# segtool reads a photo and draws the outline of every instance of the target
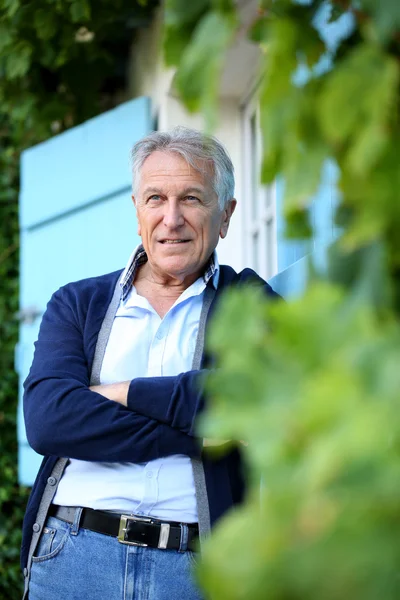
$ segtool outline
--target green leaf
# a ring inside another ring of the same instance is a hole
[[[342,144],[349,144],[347,167],[357,173],[362,174],[375,163],[386,149],[398,94],[399,76],[399,63],[371,45],[363,44],[351,53],[329,76],[322,93],[318,109],[320,126],[330,142],[335,145]]]
[[[164,12],[165,20],[165,24],[167,28],[172,27],[178,30],[179,28],[184,35],[184,27],[197,21],[209,9],[211,4],[210,0],[192,0],[190,3],[185,0],[166,0]]]
[[[2,8],[4,10],[8,17],[12,18],[17,12],[20,7],[20,0],[3,0],[1,9]]]
[[[285,179],[286,188],[285,191],[285,214],[290,217],[293,214],[292,226],[297,219],[297,214],[307,208],[308,208],[320,183],[322,170],[325,161],[328,157],[328,148],[317,140],[299,136],[299,139],[295,140],[288,146],[285,163],[282,169],[282,173]],[[299,118],[303,115],[300,111]]]
[[[231,14],[235,11],[235,5],[234,0],[212,0],[211,5],[212,3],[212,8],[218,12],[223,12]]]
[[[192,38],[196,25],[209,8],[210,4],[210,0],[198,0],[188,3],[183,0],[167,0],[164,13],[165,17],[164,38],[163,42],[164,54],[164,59],[167,66],[177,65],[182,58],[184,51],[188,45]]]
[[[189,29],[183,28],[179,25],[175,26],[171,25],[165,28],[163,44],[164,54],[164,59],[166,66],[174,66],[178,65],[186,48],[191,40],[192,33]]]
[[[268,27],[270,19],[265,17],[258,17],[253,23],[249,31],[249,39],[255,42],[260,44],[262,43],[266,43],[268,38]]]
[[[285,179],[288,207],[293,206],[295,211],[302,208],[308,204],[319,183],[321,167],[328,154],[327,146],[320,137],[319,128],[315,118],[318,82],[311,80],[301,88],[294,85],[293,78],[299,63],[299,53],[311,62],[318,60],[323,47],[314,29],[286,16],[279,19],[263,19],[257,23],[257,31],[252,33],[262,42],[266,44],[266,53],[263,66],[264,78],[260,96],[260,114],[263,137],[264,153],[262,167],[262,182],[270,183],[281,173]]]
[[[12,107],[11,114],[13,119],[17,122],[25,123],[29,117],[35,109],[36,105],[36,99],[34,95],[30,94],[26,94],[20,102]]]
[[[218,526],[213,537],[213,542],[209,541],[204,550],[202,563],[198,569],[199,580],[207,589],[212,591],[210,599],[239,600],[266,600],[266,587],[263,581],[268,579],[269,574],[266,570],[266,559],[270,550],[265,536],[266,524],[259,510],[259,503],[254,499],[246,508],[235,512],[235,516],[230,515]],[[223,547],[227,550],[222,554],[219,549]],[[251,580],[248,576],[250,571],[252,575]],[[236,543],[240,538],[241,544]]]
[[[372,14],[374,21],[375,27],[381,39],[385,41],[400,30],[400,3],[396,0],[379,0],[379,3],[375,0],[360,0],[360,9]]]
[[[286,219],[285,238],[292,239],[311,239],[313,231],[310,221],[309,211],[305,209],[293,208],[285,210]]]
[[[57,26],[56,17],[54,13],[47,9],[39,9],[35,11],[34,18],[34,24],[37,34],[39,38],[45,40],[49,40],[56,34],[57,30]]]
[[[91,9],[90,4],[88,0],[74,0],[70,7],[70,12],[72,21],[76,23],[86,22],[90,20],[91,16]]]
[[[13,41],[13,36],[11,30],[11,29],[8,25],[8,27],[3,23],[0,22],[0,54],[3,54],[6,49],[10,46]]]
[[[28,72],[31,64],[32,50],[32,46],[26,42],[18,42],[14,47],[12,52],[9,53],[6,58],[6,73],[8,78],[12,80],[22,77]]]
[[[210,125],[215,117],[215,111],[217,103],[219,80],[225,54],[232,40],[237,24],[234,15],[211,12],[202,18],[194,33],[192,41],[185,51],[176,75],[176,86],[187,108],[192,111],[202,109]]]

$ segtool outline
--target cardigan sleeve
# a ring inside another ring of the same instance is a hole
[[[205,399],[204,386],[207,376],[208,370],[197,371],[193,370],[174,376],[143,378],[135,378],[130,383],[128,394],[128,406],[131,410],[166,424],[191,436],[195,436],[195,422],[197,415],[205,408]]]
[[[30,372],[25,382],[24,411],[28,443],[40,454],[94,461],[143,462],[177,453],[197,457],[201,451],[199,440],[175,427],[159,421],[156,414],[147,415],[109,400],[89,389],[89,369],[84,351],[82,331],[75,314],[61,289],[53,295],[44,314]],[[156,384],[162,406],[167,404],[170,392],[171,378],[166,378],[164,387]],[[145,403],[144,395],[155,388],[140,385],[141,405]],[[189,387],[185,385],[185,394],[190,392]],[[199,400],[196,395],[193,404]]]

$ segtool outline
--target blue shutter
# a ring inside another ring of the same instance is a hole
[[[22,412],[22,384],[28,373],[33,356],[34,342],[37,338],[41,317],[53,292],[67,282],[112,271],[123,267],[139,239],[135,212],[131,198],[131,175],[128,155],[133,144],[151,130],[150,106],[148,98],[137,98],[24,152],[21,161],[20,224],[21,243],[20,284],[20,317],[19,342],[16,351],[16,366],[20,380],[18,426],[19,454],[19,480],[24,485],[32,485],[41,459],[27,444]]]

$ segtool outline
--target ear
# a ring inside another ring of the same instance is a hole
[[[138,213],[136,200],[134,195],[132,193],[132,200],[136,210],[136,214],[138,225],[137,231],[139,236],[141,236],[141,230],[139,218]]]
[[[230,220],[235,209],[237,204],[236,198],[232,198],[227,204],[223,211],[223,215],[220,230],[220,236],[222,240],[226,237],[229,227]]]

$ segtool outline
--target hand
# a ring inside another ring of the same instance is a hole
[[[89,388],[90,390],[99,394],[112,401],[119,403],[124,406],[127,406],[127,399],[130,381],[118,383],[90,386]]]

